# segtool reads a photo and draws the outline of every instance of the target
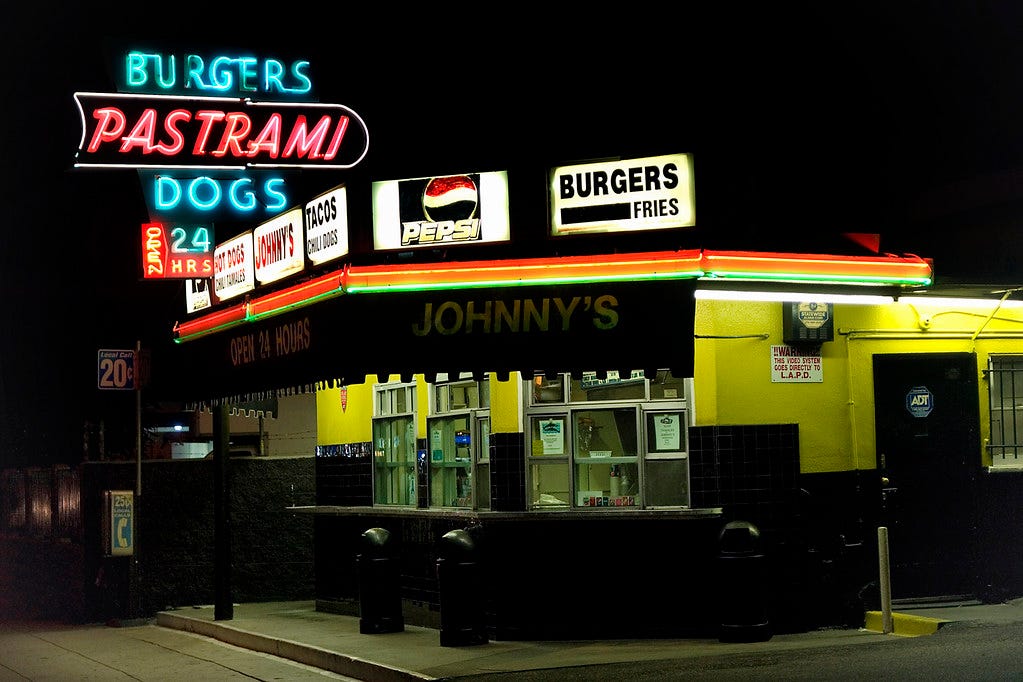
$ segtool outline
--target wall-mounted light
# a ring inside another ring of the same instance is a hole
[[[836,303],[860,305],[881,305],[895,303],[895,297],[888,295],[847,294],[806,291],[771,291],[707,289],[697,289],[694,296],[698,300],[711,300],[765,302]]]

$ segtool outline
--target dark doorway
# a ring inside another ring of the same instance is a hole
[[[975,485],[980,466],[978,383],[976,355],[971,353],[874,354],[873,365],[878,475],[881,479],[881,524],[888,528],[892,600],[932,597],[961,597],[975,594],[977,587],[975,559],[976,533]]]

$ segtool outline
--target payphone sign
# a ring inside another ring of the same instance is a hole
[[[129,491],[110,491],[110,540],[109,553],[114,556],[129,555],[133,554],[133,493]]]

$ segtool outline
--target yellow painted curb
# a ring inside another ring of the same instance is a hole
[[[909,637],[934,634],[941,626],[950,621],[922,616],[893,612],[892,617],[893,632],[890,634]],[[883,633],[883,614],[879,611],[867,611],[865,615],[865,622],[864,629],[876,632]]]

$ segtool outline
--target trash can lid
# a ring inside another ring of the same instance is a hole
[[[754,524],[744,521],[733,521],[726,524],[719,536],[719,549],[722,553],[739,554],[752,554],[760,549],[760,532]]]

